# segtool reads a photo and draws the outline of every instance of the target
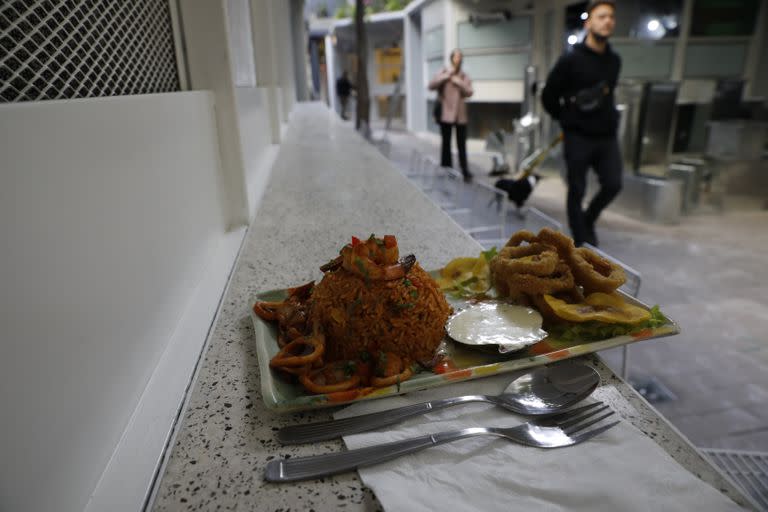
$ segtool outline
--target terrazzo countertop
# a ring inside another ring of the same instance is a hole
[[[454,257],[477,254],[481,247],[349,127],[342,125],[323,104],[297,104],[263,200],[248,233],[192,386],[188,400],[149,506],[156,511],[197,510],[247,510],[251,511],[328,510],[370,511],[382,509],[372,492],[361,484],[355,473],[294,484],[272,484],[262,481],[266,463],[274,458],[317,454],[342,450],[342,441],[283,447],[275,440],[275,432],[285,425],[330,419],[331,409],[282,415],[266,408],[262,399],[254,331],[248,312],[255,294],[265,291],[297,285],[321,277],[318,267],[338,252],[339,244],[353,235],[394,233],[402,250],[416,254],[424,268],[438,268]],[[714,467],[632,389],[612,373],[596,355],[585,359],[599,371],[602,381],[595,395],[656,441],[682,465],[742,505],[744,498]]]

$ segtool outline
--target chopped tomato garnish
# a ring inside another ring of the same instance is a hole
[[[351,237],[352,243],[352,247],[355,247],[361,244],[362,243],[360,239],[354,236]]]
[[[432,369],[435,374],[442,374],[452,372],[456,370],[457,368],[451,359],[444,358],[439,361]]]
[[[341,403],[351,401],[357,398],[360,394],[360,389],[351,389],[353,390],[341,391],[326,394],[328,401],[334,403]]]
[[[547,341],[542,341],[533,345],[528,348],[528,352],[532,354],[539,355],[546,354],[551,352],[555,350]]]
[[[462,380],[470,378],[472,375],[472,369],[463,369],[461,370],[454,370],[446,373],[445,378],[449,380]]]
[[[632,337],[637,339],[640,338],[645,338],[651,336],[653,333],[652,329],[649,328],[645,328],[641,330],[631,334]]]

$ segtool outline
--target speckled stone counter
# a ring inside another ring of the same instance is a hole
[[[250,228],[191,389],[188,401],[154,493],[151,508],[158,511],[191,510],[351,510],[380,510],[376,497],[352,474],[294,484],[270,484],[263,481],[265,463],[277,457],[318,454],[342,449],[341,441],[282,447],[275,439],[274,432],[284,425],[330,419],[330,410],[283,415],[267,410],[262,400],[253,328],[248,314],[253,298],[258,292],[297,285],[320,277],[319,266],[328,261],[351,235],[395,233],[402,250],[416,254],[424,268],[438,268],[453,257],[476,254],[481,247],[393,167],[389,162],[321,104],[299,104],[295,109],[261,206]],[[586,360],[598,369],[603,381],[595,394],[656,441],[686,468],[744,505],[744,498],[682,437],[639,396],[593,355]]]

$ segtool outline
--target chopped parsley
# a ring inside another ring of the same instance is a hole
[[[387,356],[385,352],[380,351],[376,367],[376,375],[379,377],[385,377],[386,375]]]
[[[355,362],[353,361],[347,361],[344,366],[344,372],[347,377],[349,377],[355,374],[357,370],[357,366]]]
[[[481,253],[484,258],[488,262],[495,257],[498,253],[497,249],[495,246],[490,249],[486,251],[482,251]]]
[[[369,272],[362,259],[356,256],[355,260],[355,264],[358,269],[363,276],[367,287],[369,286],[370,282],[370,277]]]

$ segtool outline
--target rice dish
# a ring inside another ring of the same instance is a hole
[[[444,326],[452,310],[432,277],[416,262],[403,278],[390,280],[370,280],[341,268],[325,274],[323,278],[315,287],[312,294],[312,317],[319,322],[326,337],[326,360],[356,360],[377,357],[381,353],[393,352],[405,360],[427,362],[432,360],[444,334]]]

